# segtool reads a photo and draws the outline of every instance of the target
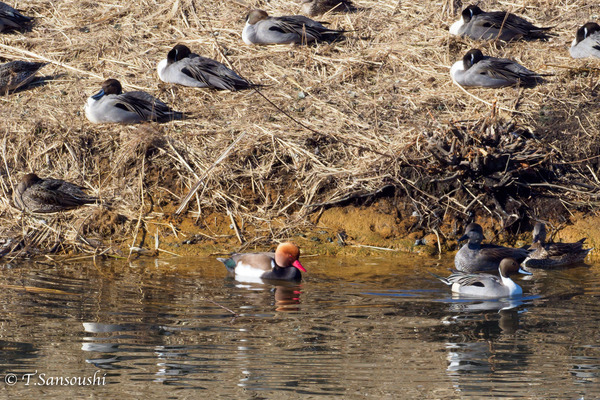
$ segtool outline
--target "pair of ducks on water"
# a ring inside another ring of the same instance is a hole
[[[101,91],[89,98],[85,108],[88,119],[95,123],[135,123],[151,120],[161,122],[183,118],[183,113],[174,111],[163,102],[147,93],[139,91],[123,93],[121,85],[117,80],[109,79],[103,83]],[[165,82],[194,87],[207,87],[230,91],[248,89],[255,86],[221,63],[192,53],[186,46],[178,45],[173,48],[157,68],[160,79]],[[242,37],[246,44],[272,44],[305,43],[336,39],[346,31],[327,28],[321,23],[300,15],[277,17],[270,17],[264,10],[252,10],[247,17]],[[450,75],[458,85],[494,88],[518,85],[530,87],[543,81],[543,76],[532,71],[509,59],[484,56],[480,49],[473,49],[451,67]],[[523,38],[527,39],[546,38],[548,28],[541,28],[516,15],[502,11],[485,12],[475,5],[471,5],[462,10],[461,19],[450,27],[450,33],[479,40],[497,39],[507,41]],[[16,89],[30,82],[36,72],[46,64],[15,61],[0,66],[0,93]],[[600,25],[590,22],[579,28],[570,50],[573,58],[600,57]],[[331,10],[352,11],[356,8],[350,2],[342,0],[304,0],[303,11],[311,15]],[[5,27],[14,28],[32,20],[4,3],[0,3],[0,31]]]
[[[447,279],[434,275],[443,282],[452,286],[452,291],[460,294],[494,298],[513,296],[522,294],[522,289],[509,277],[517,273],[530,274],[520,268],[519,263],[528,268],[554,268],[561,267],[582,262],[592,249],[583,249],[584,238],[574,243],[546,243],[547,232],[544,224],[539,222],[534,225],[532,245],[527,248],[512,248],[489,244],[480,244],[484,240],[483,229],[479,224],[473,223],[467,225],[464,235],[458,241],[468,241],[457,253],[454,260],[456,269]],[[498,270],[499,277],[485,273],[478,274],[477,272]]]

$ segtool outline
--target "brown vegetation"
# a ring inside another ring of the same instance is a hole
[[[513,231],[528,229],[529,217],[566,221],[572,211],[590,212],[598,202],[600,163],[598,80],[600,60],[571,60],[567,50],[578,26],[600,13],[600,6],[576,0],[567,4],[554,0],[508,3],[487,1],[479,4],[484,10],[508,9],[541,26],[554,26],[555,37],[546,42],[478,42],[449,36],[448,29],[466,3],[438,1],[428,3],[356,0],[357,13],[325,15],[319,19],[349,31],[341,42],[308,46],[246,46],[240,38],[246,12],[252,8],[263,8],[273,15],[297,14],[301,1],[245,1],[143,0],[136,3],[34,0],[17,4],[25,14],[35,17],[32,31],[0,35],[0,57],[8,61],[17,59],[51,62],[41,71],[44,78],[19,91],[0,98],[1,237],[12,238],[3,252],[40,249],[44,251],[115,251],[125,245],[152,247],[157,226],[162,240],[185,242],[192,238],[242,240],[248,245],[289,237],[319,221],[323,209],[343,205],[364,205],[377,198],[389,197],[387,212],[395,223],[380,236],[403,236],[416,229],[443,239],[473,217],[486,217]],[[145,90],[193,117],[172,123],[131,126],[89,124],[82,106],[106,78],[118,78],[126,90]],[[257,93],[202,90],[160,83],[154,67],[175,43],[184,43],[195,52],[224,62],[255,83],[266,85]],[[481,48],[485,54],[513,58],[534,71],[554,75],[534,89],[464,90],[451,83],[448,67],[472,47]],[[90,193],[110,201],[111,206],[93,206],[58,215],[40,216],[23,215],[12,207],[11,194],[20,176],[33,170],[40,176],[64,179],[91,188]],[[172,215],[183,197],[202,176],[204,182],[182,216]],[[217,165],[218,156],[237,138],[238,142]]]

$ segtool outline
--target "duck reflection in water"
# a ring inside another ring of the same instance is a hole
[[[277,286],[274,288],[275,310],[282,312],[299,311],[299,307],[295,307],[300,303],[301,288],[300,285],[291,285],[289,286]]]
[[[519,317],[517,310],[501,310],[497,313],[472,314],[464,317],[460,324],[456,324],[457,338],[462,341],[446,342],[447,358],[448,364],[446,373],[453,382],[453,386],[462,392],[468,393],[473,390],[478,391],[473,385],[473,381],[479,377],[491,380],[504,379],[496,374],[497,372],[501,375],[509,371],[520,370],[527,362],[527,356],[530,352],[527,345],[519,345],[518,349],[514,348],[511,340],[505,338],[515,334],[519,328]]]
[[[302,293],[302,285],[297,283],[278,281],[262,280],[262,283],[241,283],[236,281],[235,288],[249,291],[243,295],[246,305],[242,308],[258,310],[266,306],[273,306],[275,311],[284,312],[299,311],[298,305],[301,303],[300,297]]]

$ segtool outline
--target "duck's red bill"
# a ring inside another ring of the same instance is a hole
[[[299,261],[300,260],[297,260],[293,262],[293,266],[300,270],[300,271],[305,272],[306,272],[306,270],[301,264]]]

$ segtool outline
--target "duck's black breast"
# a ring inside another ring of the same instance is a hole
[[[289,267],[283,268],[275,266],[272,270],[264,273],[261,277],[261,279],[277,280],[300,281],[302,278],[301,271],[294,267]]]

